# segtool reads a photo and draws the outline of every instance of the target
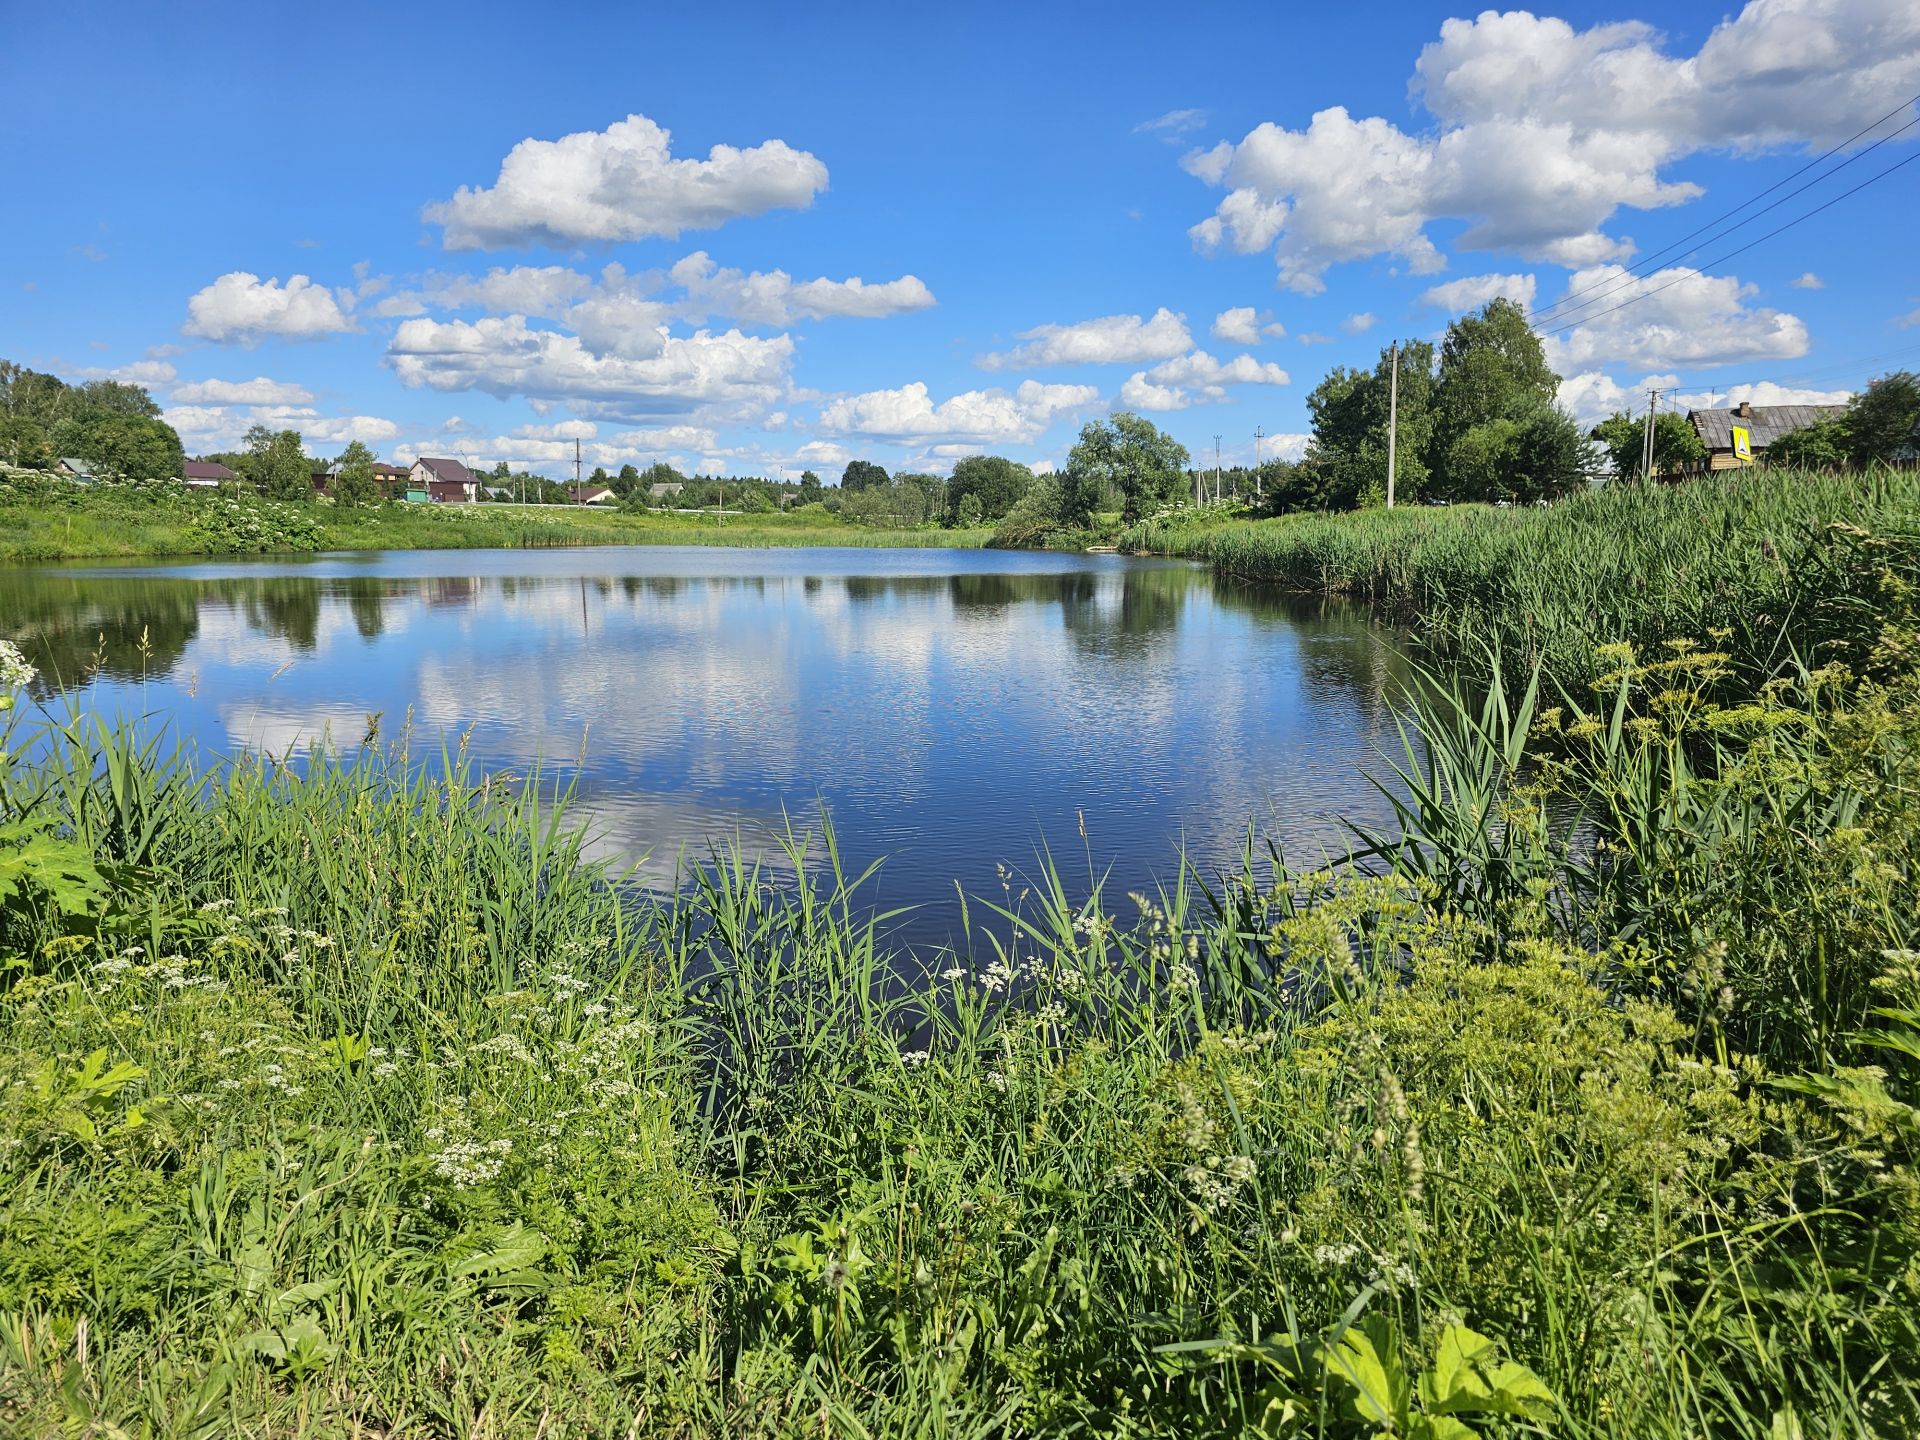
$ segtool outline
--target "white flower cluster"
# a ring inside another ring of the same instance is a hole
[[[1208,1155],[1203,1163],[1193,1165],[1183,1172],[1183,1177],[1200,1205],[1210,1213],[1216,1213],[1230,1205],[1240,1189],[1252,1180],[1256,1167],[1252,1158],[1241,1155]]]
[[[1010,966],[1002,959],[997,959],[979,975],[980,981],[990,993],[997,993],[1007,988],[1014,978],[1014,973]]]
[[[433,1170],[460,1189],[467,1189],[490,1182],[502,1173],[512,1150],[512,1141],[505,1137],[487,1142],[471,1140],[450,1142],[433,1158]]]
[[[36,678],[37,672],[14,643],[0,640],[0,690],[25,687]]]

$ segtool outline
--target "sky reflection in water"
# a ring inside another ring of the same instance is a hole
[[[1109,899],[1171,872],[1180,841],[1210,869],[1234,857],[1251,822],[1303,862],[1342,842],[1336,815],[1379,816],[1383,805],[1361,776],[1397,738],[1384,698],[1400,668],[1389,641],[1354,611],[1296,603],[1177,562],[994,552],[636,548],[522,552],[422,552],[285,561],[18,570],[0,574],[0,632],[18,636],[37,665],[68,694],[111,713],[161,715],[206,751],[358,744],[373,713],[390,741],[411,714],[417,753],[463,730],[483,767],[546,770],[579,781],[605,855],[651,855],[648,870],[670,874],[677,856],[738,832],[756,849],[786,816],[814,829],[825,806],[851,870],[886,856],[870,897],[880,906],[921,906],[907,927],[913,939],[942,940],[958,921],[953,882],[997,901],[996,861],[1028,873],[1043,843],[1075,878],[1112,869]]]

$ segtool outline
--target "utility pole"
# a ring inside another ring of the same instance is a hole
[[[581,476],[581,441],[576,436],[576,454],[574,466],[575,477],[574,482],[574,497],[577,501],[580,494]]]
[[[1214,435],[1216,458],[1214,495],[1213,497],[1216,504],[1221,500],[1221,472],[1220,449],[1222,435]]]
[[[1655,414],[1660,393],[1656,388],[1648,391],[1649,405],[1643,439],[1643,458],[1640,477],[1644,480],[1651,480],[1654,461],[1654,440]]]
[[[1254,469],[1255,495],[1256,503],[1263,498],[1261,474],[1261,443],[1264,437],[1264,431],[1262,427],[1256,425],[1255,438],[1256,444]]]
[[[1397,340],[1392,345],[1391,351],[1389,445],[1388,452],[1386,488],[1386,505],[1390,510],[1395,504],[1395,484],[1397,453],[1397,399],[1398,353]]]

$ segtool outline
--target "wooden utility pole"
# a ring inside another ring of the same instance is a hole
[[[1643,460],[1641,470],[1641,478],[1648,481],[1652,478],[1655,451],[1654,442],[1655,416],[1660,392],[1656,389],[1649,389],[1649,405],[1643,439]]]
[[[581,440],[576,436],[576,455],[574,465],[575,476],[574,483],[574,499],[578,499],[580,493],[581,477]]]
[[[1214,496],[1214,500],[1217,504],[1221,497],[1221,474],[1220,447],[1222,436],[1217,433],[1214,437],[1216,456]]]
[[[1258,502],[1263,496],[1261,473],[1261,443],[1264,437],[1264,432],[1262,427],[1257,426],[1255,434],[1256,445],[1255,452],[1254,477],[1255,485],[1255,498]]]
[[[1397,341],[1394,341],[1391,350],[1389,443],[1387,466],[1386,493],[1386,505],[1390,510],[1395,504],[1395,486],[1397,451],[1397,394],[1398,356]]]

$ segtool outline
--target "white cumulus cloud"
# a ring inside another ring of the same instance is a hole
[[[965,391],[935,405],[925,382],[845,397],[829,403],[821,412],[820,429],[831,434],[857,434],[901,440],[971,442],[980,444],[1030,443],[1058,417],[1097,402],[1100,393],[1092,386],[1050,385],[1026,379],[1015,390],[991,389]]]
[[[687,293],[679,308],[689,319],[698,320],[710,312],[756,325],[783,326],[801,318],[853,317],[878,318],[928,308],[937,302],[923,281],[911,274],[893,280],[869,283],[858,276],[839,281],[823,277],[797,282],[784,270],[746,272],[718,266],[705,251],[688,255],[672,267],[670,278]]]
[[[298,384],[275,381],[263,376],[244,381],[208,380],[181,384],[171,392],[173,403],[213,406],[250,405],[259,406],[300,406],[309,404],[314,398],[311,392]]]
[[[556,248],[677,236],[684,230],[714,228],[730,220],[779,208],[805,208],[828,183],[827,167],[813,155],[774,139],[746,148],[715,144],[704,160],[673,157],[670,132],[642,114],[633,114],[601,131],[577,132],[552,141],[528,138],[508,152],[492,187],[460,187],[451,198],[424,206],[422,219],[442,226],[444,247],[450,251],[543,245]]]
[[[1790,313],[1748,304],[1758,289],[1731,276],[1709,276],[1683,266],[1636,276],[1617,264],[1577,270],[1568,278],[1567,299],[1540,322],[1551,330],[1561,321],[1574,327],[1542,338],[1551,364],[1565,374],[1610,362],[1667,370],[1794,358],[1807,352],[1809,336],[1804,322]]]
[[[1118,398],[1122,408],[1168,411],[1183,409],[1192,404],[1224,399],[1228,386],[1250,384],[1285,385],[1291,382],[1288,373],[1276,363],[1258,361],[1245,353],[1223,363],[1204,351],[1196,351],[1131,375],[1122,387]]]
[[[1633,247],[1603,228],[1622,206],[1643,210],[1683,203],[1702,193],[1699,185],[1665,179],[1666,167],[1701,151],[1832,145],[1920,89],[1920,8],[1897,0],[1753,0],[1715,28],[1695,54],[1671,54],[1659,32],[1640,22],[1602,23],[1583,30],[1559,19],[1518,11],[1447,20],[1418,58],[1413,89],[1438,126],[1412,133],[1379,116],[1357,118],[1338,105],[1316,112],[1304,130],[1263,123],[1239,140],[1190,153],[1183,162],[1190,173],[1227,194],[1190,233],[1202,251],[1273,252],[1284,287],[1318,293],[1331,265],[1374,256],[1391,256],[1421,274],[1444,264],[1425,227],[1437,220],[1463,221],[1462,249],[1497,249],[1572,267],[1622,259]]]
[[[334,292],[300,274],[291,275],[283,286],[277,277],[264,280],[252,272],[234,271],[223,275],[190,298],[183,333],[221,343],[251,344],[268,337],[303,339],[351,331],[355,327],[341,308]]]
[[[1219,313],[1210,327],[1214,338],[1245,345],[1254,345],[1265,339],[1283,339],[1286,333],[1285,325],[1272,319],[1268,312],[1258,311],[1252,306],[1231,307]]]
[[[1420,297],[1426,305],[1457,314],[1475,310],[1497,298],[1512,300],[1524,309],[1531,309],[1537,289],[1536,277],[1530,273],[1514,274],[1490,274],[1460,278],[1431,287]]]
[[[1674,396],[1674,404],[1683,409],[1706,408],[1728,408],[1744,402],[1760,406],[1787,405],[1842,405],[1852,399],[1854,392],[1847,389],[1819,389],[1785,386],[1769,380],[1732,386],[1722,390],[1679,393]]]
[[[789,337],[756,338],[731,330],[717,335],[702,330],[687,338],[654,331],[654,353],[640,358],[594,351],[577,336],[531,327],[522,315],[442,322],[422,317],[402,322],[388,348],[386,360],[404,384],[446,391],[478,390],[501,397],[517,395],[536,400],[558,401],[613,417],[681,413],[713,404],[765,408],[785,387],[794,345]]]
[[[1102,317],[1072,324],[1047,324],[1016,335],[1023,343],[1006,352],[982,355],[977,362],[983,369],[998,370],[1069,364],[1137,363],[1179,355],[1193,344],[1183,316],[1160,307],[1151,317],[1125,314]]]

